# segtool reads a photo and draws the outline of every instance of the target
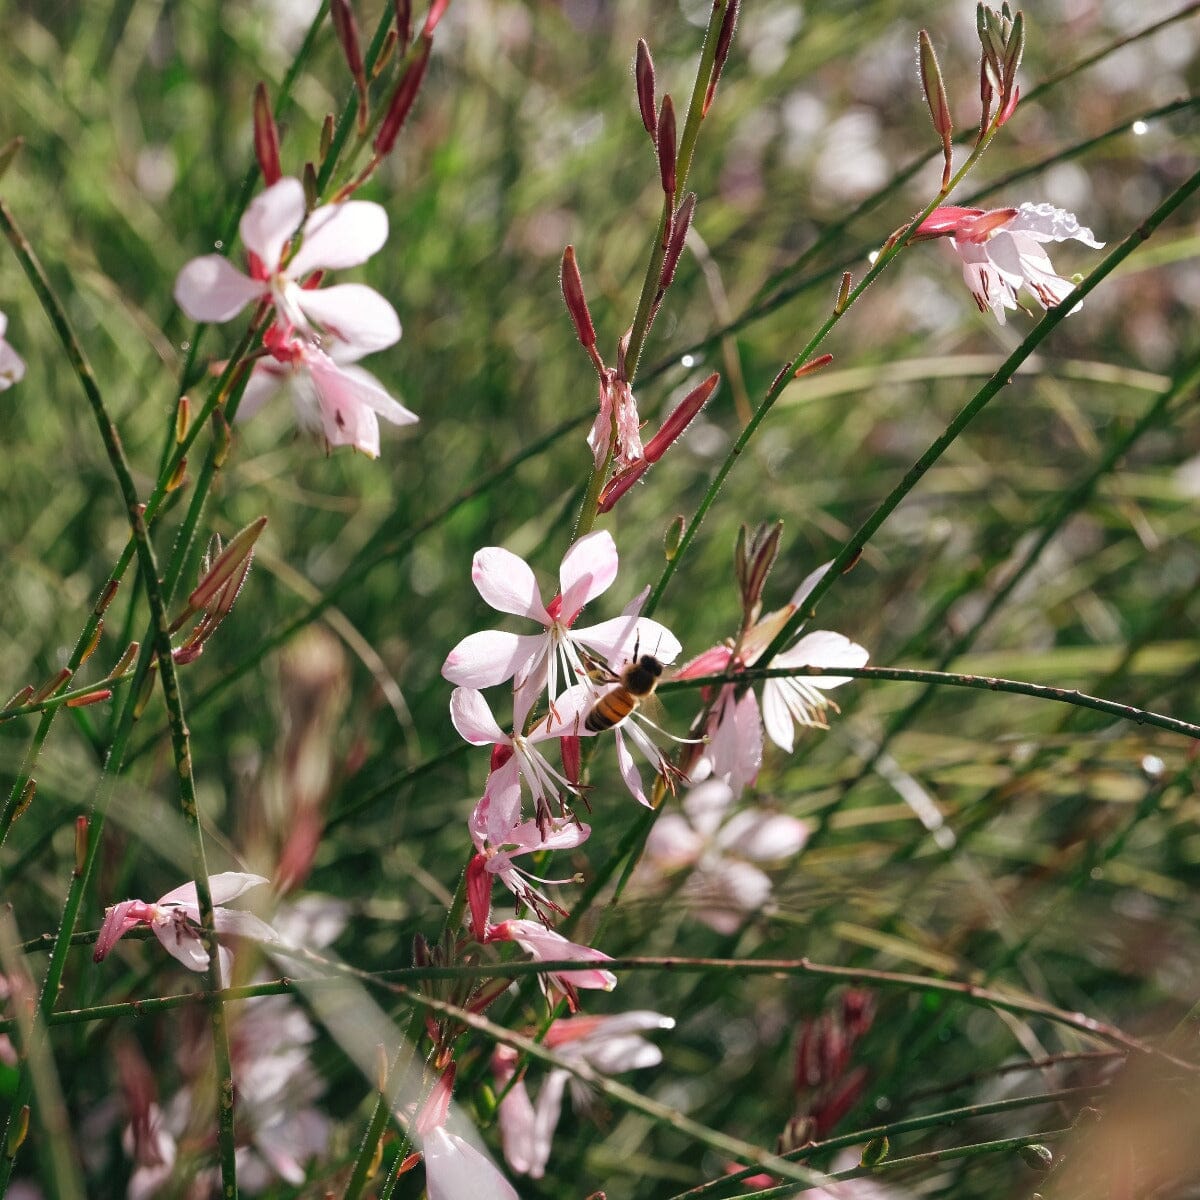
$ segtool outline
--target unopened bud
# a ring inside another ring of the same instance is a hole
[[[24,1104],[10,1122],[6,1148],[7,1158],[14,1158],[27,1137],[30,1121],[30,1105]]]
[[[84,650],[79,659],[79,665],[84,665],[94,652],[98,644],[103,631],[104,623],[102,618],[97,620],[95,628]]]
[[[674,107],[670,95],[664,95],[660,111],[657,128],[657,147],[662,188],[667,197],[673,200],[676,192],[676,125]]]
[[[130,643],[108,676],[108,680],[115,680],[124,676],[131,669],[139,649],[139,643],[135,641]]]
[[[399,49],[402,54],[412,42],[413,34],[413,23],[412,0],[394,0],[394,6],[396,21],[396,28],[399,40]]]
[[[377,79],[386,68],[396,50],[398,40],[398,36],[395,30],[391,28],[385,36],[384,43],[372,68],[371,73],[372,80]]]
[[[414,936],[412,956],[413,965],[417,967],[425,967],[430,965],[431,958],[430,947],[427,939],[423,934],[418,933]]]
[[[66,707],[71,708],[78,708],[101,702],[111,698],[113,691],[109,688],[101,688],[72,698],[66,701]]]
[[[693,216],[696,204],[696,193],[689,192],[680,204],[674,215],[666,247],[660,279],[660,290],[665,291],[673,280]]]
[[[188,598],[188,608],[193,611],[213,609],[222,616],[227,614],[250,566],[256,541],[267,524],[267,516],[261,516],[241,530],[228,544]],[[229,594],[230,584],[234,585],[233,595]]]
[[[612,477],[601,491],[597,507],[599,513],[609,512],[617,502],[644,474],[651,464],[643,457]]]
[[[431,37],[437,25],[440,21],[449,5],[449,0],[432,0],[423,30],[422,36],[427,39]]]
[[[413,105],[428,64],[431,42],[428,37],[424,37],[420,46],[399,82],[389,104],[387,111],[376,135],[373,146],[376,160],[385,157],[392,149],[399,133]]]
[[[82,875],[86,864],[89,836],[89,820],[87,816],[81,815],[76,818],[75,829],[75,857],[74,874],[77,878]]]
[[[569,244],[564,250],[561,269],[561,287],[568,310],[576,327],[578,339],[585,348],[594,347],[596,343],[596,335],[586,300],[573,246]]]
[[[360,135],[365,134],[368,116],[368,102],[367,85],[357,25],[349,0],[331,0],[330,15],[358,93],[358,128]]]
[[[840,315],[845,309],[848,301],[852,286],[852,277],[851,272],[845,271],[842,276],[834,307],[834,313]]]
[[[485,1120],[490,1117],[497,1111],[498,1105],[496,1095],[490,1086],[485,1081],[476,1089],[476,1095],[481,1115]]]
[[[135,720],[140,719],[149,703],[153,694],[155,679],[153,668],[142,681],[137,698],[134,704],[132,714]]]
[[[711,75],[707,86],[700,117],[706,116],[714,98],[729,50],[737,20],[740,0],[729,0],[718,35],[715,56]]]
[[[177,444],[182,444],[185,440],[189,431],[191,422],[190,399],[185,395],[180,398],[177,406],[175,426],[175,440]]]
[[[29,778],[22,789],[17,805],[13,814],[14,821],[24,814],[32,802],[37,790],[37,784],[35,779]]]
[[[664,554],[667,561],[673,561],[678,552],[686,527],[686,522],[683,514],[677,514],[669,524],[664,535]]]
[[[117,580],[109,578],[92,610],[94,616],[100,617],[107,609],[118,591],[119,584]]]
[[[784,1154],[791,1153],[812,1142],[816,1131],[816,1122],[811,1116],[803,1115],[795,1115],[789,1119],[777,1143],[779,1153]]]
[[[828,365],[834,360],[832,354],[823,354],[810,360],[795,370],[793,374],[793,378],[799,378],[816,372]]]
[[[302,182],[305,199],[306,209],[310,211],[317,206],[319,198],[319,190],[316,167],[312,161],[306,161],[302,173]]]
[[[164,492],[168,494],[178,489],[184,482],[186,477],[187,457],[181,457],[173,470],[164,485]]]
[[[885,1135],[870,1140],[863,1149],[860,1159],[860,1166],[867,1168],[875,1168],[887,1158],[890,1150],[889,1140]]]
[[[255,152],[266,186],[272,186],[282,177],[278,133],[265,83],[260,81],[255,88],[253,107],[254,141]]]
[[[721,380],[719,374],[714,372],[690,392],[676,407],[644,448],[644,458],[651,463],[656,462],[673,442],[679,438],[708,401]]]
[[[422,1162],[422,1154],[419,1152],[414,1152],[405,1157],[396,1170],[396,1174],[397,1178],[405,1174],[413,1169]]]
[[[33,692],[30,698],[31,702],[38,703],[50,697],[63,688],[70,680],[73,672],[67,668],[62,668],[56,674],[52,676]]]
[[[9,710],[25,704],[29,702],[34,693],[34,689],[32,685],[25,685],[6,702],[0,712],[5,712]]]
[[[926,30],[920,30],[918,41],[918,59],[922,86],[934,128],[942,142],[944,161],[942,185],[943,191],[948,187],[952,171],[952,139],[953,125],[942,76],[933,46]]]
[[[644,126],[653,140],[657,140],[657,129],[658,121],[656,113],[654,65],[645,39],[639,39],[637,47],[635,66],[635,77],[639,107]]]
[[[1021,1147],[1019,1153],[1024,1163],[1033,1170],[1045,1173],[1052,1169],[1054,1162],[1053,1154],[1049,1148],[1043,1144],[1033,1143]]]
[[[212,421],[214,442],[212,450],[213,463],[215,468],[220,469],[228,457],[232,442],[232,432],[228,421],[223,412],[218,408],[213,411]]]
[[[24,143],[24,138],[18,135],[10,140],[0,151],[0,179],[4,175],[20,151]]]
[[[752,536],[747,537],[746,526],[741,526],[735,557],[735,572],[738,582],[744,614],[748,625],[755,621],[761,609],[761,597],[767,579],[777,556],[783,527],[782,520],[771,524],[764,524],[757,527]]]
[[[332,143],[335,125],[333,114],[327,113],[322,123],[319,139],[319,157],[323,164],[329,153]]]

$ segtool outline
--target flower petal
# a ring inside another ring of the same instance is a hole
[[[187,920],[169,915],[165,920],[151,922],[151,926],[155,935],[166,950],[189,970],[200,972],[207,970],[211,958],[201,941],[199,927]]]
[[[290,276],[297,279],[315,269],[335,269],[359,265],[379,250],[387,240],[388,220],[386,212],[380,205],[369,201],[349,201],[339,204],[322,206],[314,210],[305,223],[303,243],[287,267]]]
[[[185,314],[192,320],[204,322],[224,322],[237,315],[246,305],[266,291],[265,285],[251,279],[218,254],[211,254],[192,259],[180,271],[176,279],[173,291],[174,298]]]
[[[776,657],[772,662],[772,667],[799,667],[808,666],[824,668],[841,667],[863,667],[869,659],[869,651],[838,633],[830,631],[815,631],[805,635],[793,646]],[[817,689],[826,690],[848,683],[852,677],[815,676],[808,681]]]
[[[454,684],[476,688],[486,688],[526,673],[533,667],[537,659],[547,652],[549,639],[545,634],[521,635],[495,630],[485,630],[462,639],[446,658],[442,668],[442,676]]]
[[[356,357],[392,346],[401,338],[401,324],[394,308],[385,298],[372,288],[361,284],[349,283],[318,289],[298,289],[294,296],[295,302],[308,318],[322,327],[326,332],[355,349]]]
[[[610,533],[604,529],[582,537],[569,548],[562,561],[559,574],[562,597],[561,620],[564,625],[571,626],[583,605],[608,590],[615,578],[618,570],[618,557],[615,544]]]
[[[450,716],[455,728],[466,741],[474,745],[497,744],[509,744],[511,739],[501,730],[481,692],[470,687],[457,687],[452,695],[450,702]]]
[[[426,1133],[422,1142],[428,1200],[519,1200],[518,1195],[487,1156],[456,1135],[439,1126]]]
[[[808,838],[809,828],[803,821],[786,814],[747,809],[733,815],[720,831],[716,842],[719,847],[734,852],[737,856],[755,861],[771,862],[789,858],[802,848]]]
[[[1091,229],[1080,225],[1074,214],[1048,203],[1033,204],[1026,202],[1019,207],[1016,216],[1004,227],[1007,232],[1020,233],[1040,241],[1061,241],[1075,239],[1093,248],[1103,248],[1105,244],[1096,240]]]
[[[25,373],[25,363],[7,342],[0,338],[0,391],[4,391],[22,379]]]
[[[721,779],[712,779],[690,789],[683,801],[683,808],[692,827],[706,839],[715,835],[734,796],[732,788]]]
[[[273,275],[279,268],[284,246],[301,224],[305,208],[304,186],[295,177],[286,177],[279,180],[251,202],[241,219],[239,228],[244,246],[259,258],[267,271]]]
[[[472,570],[472,579],[481,596],[490,606],[499,611],[528,617],[546,626],[553,624],[543,604],[539,587],[532,570],[524,560],[502,547],[485,547],[474,555]]]

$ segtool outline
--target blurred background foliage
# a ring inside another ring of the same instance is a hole
[[[423,90],[395,154],[362,194],[387,208],[388,246],[354,276],[388,295],[405,323],[402,342],[366,363],[422,422],[384,435],[379,462],[298,440],[286,401],[241,427],[205,513],[204,538],[270,517],[240,606],[182,681],[214,869],[241,864],[271,876],[293,826],[297,791],[330,819],[303,890],[340,897],[354,915],[336,951],[370,971],[408,964],[414,933],[435,934],[466,857],[465,821],[487,772],[484,752],[461,753],[439,667],[458,639],[494,621],[469,582],[474,550],[500,544],[528,558],[551,588],[588,471],[595,380],[560,298],[558,260],[573,243],[606,358],[631,320],[661,200],[654,158],[638,117],[630,63],[638,36],[649,39],[662,90],[686,102],[708,6],[638,0],[453,0]],[[1192,749],[1178,736],[1020,697],[863,681],[843,689],[831,731],[803,735],[792,758],[769,752],[756,797],[811,822],[808,848],[777,871],[774,904],[730,937],[695,922],[684,899],[625,892],[598,941],[606,952],[790,957],[1002,983],[1147,1036],[1170,1028],[1198,997],[1200,841]],[[1200,438],[1195,386],[1066,512],[1034,563],[1026,559],[1046,521],[1158,396],[1197,367],[1198,238],[1194,203],[1177,214],[1064,324],[905,501],[823,605],[816,622],[866,645],[877,665],[939,666],[1072,687],[1197,721]],[[935,194],[940,163],[898,176],[936,147],[913,64],[917,28],[931,31],[960,129],[978,120],[973,4],[748,0],[695,160],[696,232],[644,356],[636,395],[651,428],[705,373],[721,371],[721,391],[679,445],[606,520],[622,555],[619,582],[596,607],[607,617],[659,574],[668,523],[691,514],[749,410],[830,310],[843,269],[861,277],[870,252]],[[313,14],[308,3],[6,1],[0,67],[0,141],[26,139],[2,189],[79,328],[144,493],[152,487],[193,329],[170,302],[178,267],[229,238],[230,215],[251,161],[251,90],[263,78],[275,95]],[[734,472],[657,612],[694,655],[734,632],[739,611],[730,563],[738,525],[784,520],[783,550],[765,598],[770,609],[838,548],[1032,325],[1020,312],[1003,328],[977,312],[949,250],[934,242],[907,250],[828,339],[834,365],[791,386]],[[960,194],[988,207],[1043,200],[1070,209],[1112,247],[1197,168],[1198,22],[1194,6],[1110,0],[1030,0],[1022,105]],[[79,389],[11,254],[0,255],[0,305],[29,373],[0,399],[0,678],[10,693],[58,668],[128,536],[119,498]],[[793,1110],[791,1054],[799,1022],[831,1003],[828,981],[636,972],[589,1011],[653,1007],[678,1018],[661,1066],[636,1085],[709,1126],[770,1146]],[[1090,1066],[988,1076],[1003,1061],[1094,1047],[1052,1024],[889,989],[857,1054],[870,1081],[839,1130],[1095,1076]],[[54,928],[72,853],[73,818],[91,804],[111,712],[102,704],[62,716],[37,768],[38,796],[0,852],[5,892],[26,937]],[[546,1180],[520,1185],[527,1196],[665,1197],[723,1170],[719,1156],[618,1107],[600,1121],[564,1118]],[[157,698],[142,719],[82,928],[116,898],[157,895],[181,881],[169,741]],[[284,172],[299,174],[350,83],[327,24],[281,118]],[[180,988],[155,946],[132,945],[120,968],[72,959],[63,997],[72,1006]],[[1014,1154],[933,1166],[902,1181],[914,1195],[1028,1196],[1038,1179]],[[77,1026],[53,1043],[70,1113],[82,1120],[113,1088],[109,1026]],[[595,764],[590,839],[555,875],[603,863],[637,813],[605,753]],[[314,1050],[338,1130],[331,1175],[358,1139],[368,1085],[325,1038]],[[902,1142],[904,1153],[1065,1124],[1042,1108]],[[140,589],[126,584],[95,657],[97,677],[145,625]],[[7,790],[27,748],[28,726],[0,726],[0,772]],[[165,1057],[182,1019],[171,1012],[138,1024],[133,1034]],[[245,326],[206,329],[198,361],[219,361]],[[1100,256],[1069,242],[1054,254],[1063,273],[1089,270]],[[694,710],[676,693],[663,719],[682,734]],[[497,470],[558,428],[562,434],[491,484]],[[377,27],[383,4],[356,5],[364,35]],[[1015,571],[1023,577],[993,616],[980,620]],[[1156,21],[1161,29],[1071,70]],[[180,507],[156,527],[166,548]]]

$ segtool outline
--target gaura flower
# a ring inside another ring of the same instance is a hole
[[[392,306],[374,290],[361,284],[344,284],[318,290],[304,286],[300,280],[311,272],[359,265],[381,248],[389,232],[386,211],[374,202],[352,201],[316,208],[305,221],[305,197],[301,181],[287,176],[268,188],[249,205],[238,227],[248,255],[250,275],[242,273],[220,254],[210,254],[189,261],[178,274],[174,290],[175,299],[190,318],[202,322],[229,321],[251,301],[266,300],[273,304],[286,332],[297,329],[308,335],[321,332],[359,348],[364,353],[392,345],[401,337],[400,323]],[[302,243],[290,259],[285,261],[289,244],[303,221]]]
[[[604,368],[600,374],[598,414],[586,441],[593,453],[595,466],[600,468],[607,460],[615,426],[616,442],[613,448],[613,463],[622,469],[643,458],[644,454],[640,433],[640,422],[636,402],[629,383],[618,377],[618,373],[610,368]]]
[[[524,636],[491,629],[466,637],[451,651],[442,668],[443,677],[454,683],[473,688],[489,687],[513,678],[518,691],[548,688],[551,701],[557,709],[560,679],[569,684],[589,678],[581,652],[609,660],[627,638],[639,636],[647,647],[658,646],[665,662],[679,654],[679,643],[665,627],[648,619],[638,619],[634,632],[626,615],[582,629],[572,628],[584,605],[610,588],[618,571],[618,554],[610,533],[598,530],[579,539],[565,554],[559,570],[560,593],[545,604],[533,571],[523,559],[501,547],[486,547],[475,554],[471,576],[482,598],[497,611],[527,617],[542,625],[546,632]]]
[[[578,961],[583,964],[596,964],[611,961],[610,956],[591,947],[577,944],[537,922],[523,919],[510,919],[491,927],[488,934],[488,941],[511,941],[516,943],[536,961]],[[589,966],[581,969],[551,972],[544,978],[566,997],[572,1012],[577,1010],[576,988],[610,990],[617,986],[616,976],[600,966]]]
[[[263,339],[273,358],[257,361],[246,387],[237,415],[239,420],[250,419],[280,388],[289,388],[300,429],[323,437],[328,446],[350,445],[375,459],[380,451],[378,416],[398,426],[417,422],[420,418],[391,397],[372,374],[353,364],[368,351],[345,342],[331,342],[328,353],[314,341],[285,334],[275,324]]]
[[[199,908],[195,883],[189,882],[148,903],[137,899],[123,901],[108,908],[98,935],[93,956],[95,962],[101,962],[125,933],[140,925],[148,925],[165,949],[189,970],[201,972],[208,968],[210,957],[202,942]],[[214,910],[214,922],[217,933],[247,937],[262,942],[277,941],[276,931],[251,912],[223,907],[252,888],[268,882],[263,876],[239,872],[222,872],[208,878]],[[227,954],[222,946],[223,973],[227,973]]]
[[[493,766],[483,796],[472,818],[472,830],[481,833],[495,846],[500,846],[521,820],[521,778],[525,779],[533,797],[537,817],[544,827],[551,818],[550,800],[562,790],[574,792],[578,789],[550,764],[536,746],[542,742],[574,733],[591,698],[585,685],[577,685],[561,695],[555,708],[527,732],[523,732],[533,696],[527,692],[514,695],[514,732],[506,734],[498,724],[481,692],[469,687],[457,687],[451,696],[450,715],[457,732],[471,745],[494,745]]]
[[[583,1064],[606,1075],[658,1065],[662,1060],[661,1050],[640,1035],[644,1032],[673,1029],[675,1020],[653,1011],[637,1011],[611,1016],[579,1016],[553,1021],[543,1043],[568,1065]],[[512,1170],[535,1179],[542,1178],[549,1158],[553,1134],[560,1117],[564,1090],[570,1084],[574,1106],[581,1109],[590,1098],[586,1084],[564,1067],[553,1067],[539,1090],[536,1105],[531,1099],[523,1079],[513,1084],[500,1104],[498,1118],[505,1158]],[[515,1068],[518,1054],[508,1046],[497,1046],[492,1062],[498,1092],[507,1087]]]
[[[939,207],[919,225],[914,237],[923,239],[949,235],[952,247],[963,261],[963,276],[981,312],[991,310],[1002,325],[1006,323],[1005,310],[1018,308],[1017,290],[1025,285],[1044,310],[1065,302],[1076,285],[1056,273],[1043,245],[1073,239],[1097,249],[1103,247],[1089,228],[1081,226],[1074,214],[1047,204],[1024,203],[1018,208],[986,210],[953,206]]]
[[[725,781],[714,778],[691,789],[683,799],[682,813],[668,812],[661,816],[648,835],[642,875],[661,877],[674,871],[691,868],[682,894],[696,918],[725,935],[736,931],[746,915],[759,911],[771,896],[772,880],[753,863],[784,861],[800,851],[808,836],[807,825],[790,815],[751,808],[727,815],[736,795]]]
[[[0,311],[0,391],[6,390],[23,378],[25,371],[25,364],[4,338],[7,327],[7,316]]]

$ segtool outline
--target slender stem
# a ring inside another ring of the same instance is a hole
[[[820,677],[824,676],[872,679],[899,682],[915,682],[1026,695],[1095,710],[1141,724],[1151,725],[1200,740],[1200,726],[1148,710],[1089,695],[1076,690],[988,676],[915,669],[868,667],[835,667],[823,668],[806,666],[795,668],[751,668],[735,676],[717,675],[668,682],[658,687],[660,692],[747,682],[756,679]]]

